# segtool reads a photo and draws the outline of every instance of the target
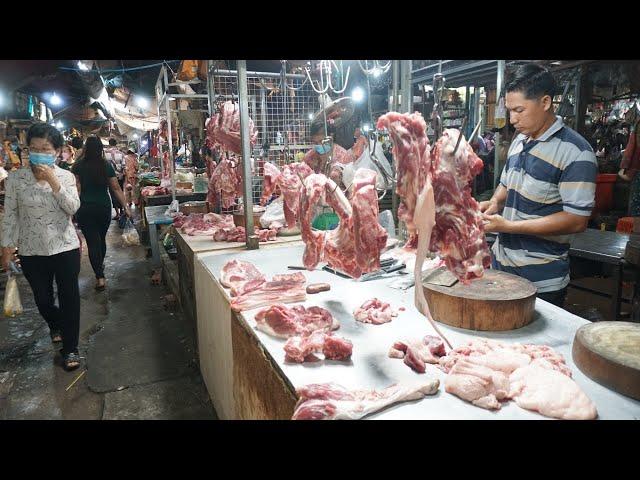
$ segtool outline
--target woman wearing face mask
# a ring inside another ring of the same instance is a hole
[[[342,170],[344,165],[356,161],[363,152],[366,145],[366,137],[361,137],[359,129],[355,130],[356,144],[348,151],[338,144],[332,142],[332,147],[327,144],[322,143],[325,138],[324,125],[320,124],[312,124],[310,131],[310,139],[314,146],[312,149],[307,152],[304,158],[304,162],[317,173],[326,173],[322,169],[324,164],[328,161],[329,156],[331,156],[331,166],[327,166],[329,177],[340,185],[342,178]],[[333,138],[333,132],[329,127],[327,131],[328,136]]]
[[[63,343],[62,353],[64,369],[71,370],[78,368],[80,364],[78,349],[80,306],[78,279],[80,265],[79,240],[71,219],[80,206],[74,175],[54,165],[63,145],[63,138],[56,128],[46,123],[39,123],[32,126],[27,133],[27,141],[29,148],[29,168],[20,169],[6,179],[5,215],[2,227],[3,266],[6,270],[17,249],[24,274],[32,289],[38,310],[48,324],[52,341]],[[54,305],[53,286],[54,277],[57,287],[59,306]]]
[[[105,157],[101,140],[97,137],[92,136],[86,139],[83,156],[74,166],[72,171],[76,176],[80,192],[81,205],[77,215],[80,228],[86,240],[90,262],[96,277],[96,290],[104,290],[106,286],[104,272],[104,260],[106,253],[106,235],[111,222],[111,211],[112,203],[109,193],[109,187],[124,208],[127,216],[132,217],[117,179],[115,170]]]
[[[61,159],[59,165],[59,167],[65,170],[70,171],[73,165],[75,158],[75,149],[70,145],[64,145],[62,149],[61,155]]]

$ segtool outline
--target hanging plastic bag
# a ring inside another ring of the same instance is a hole
[[[175,217],[179,211],[179,202],[176,198],[176,200],[173,200],[164,213],[165,216]]]
[[[385,210],[380,212],[378,217],[379,223],[387,232],[389,238],[396,238],[395,225],[392,212],[389,210]]]
[[[4,304],[4,313],[5,317],[14,317],[23,313],[23,308],[20,297],[16,276],[9,272],[5,291]]]
[[[380,190],[387,188],[391,188],[391,185],[387,185],[385,181],[385,177],[382,172],[380,167],[372,160],[369,148],[365,148],[364,152],[355,162],[345,165],[342,175],[342,181],[345,186],[351,185],[356,171],[360,168],[365,168],[375,171],[377,175],[376,180],[376,188]],[[389,178],[392,174],[390,165],[384,154],[383,148],[380,142],[376,142],[375,149],[373,152],[380,165]],[[373,148],[373,141],[370,141],[371,148]]]
[[[283,196],[279,197],[268,205],[264,213],[260,218],[260,223],[263,228],[268,228],[272,223],[277,221],[284,225],[286,222],[284,214],[283,203]]]
[[[133,224],[133,222],[128,218],[122,237],[124,246],[133,246],[140,245],[139,235]]]

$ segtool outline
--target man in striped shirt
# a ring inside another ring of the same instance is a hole
[[[515,274],[528,279],[537,287],[539,297],[558,306],[563,306],[569,281],[569,248],[573,234],[586,230],[594,203],[597,162],[591,146],[582,136],[563,124],[561,117],[555,117],[552,101],[556,88],[553,76],[544,68],[530,63],[518,68],[506,85],[506,106],[510,114],[510,121],[518,132],[509,149],[507,160],[498,186],[491,200],[479,204],[484,214],[486,231],[497,232],[498,237],[493,247],[493,268]]]

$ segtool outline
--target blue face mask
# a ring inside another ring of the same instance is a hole
[[[53,166],[55,163],[56,155],[49,154],[30,152],[29,154],[29,160],[30,164],[35,165],[40,165]]]
[[[321,155],[326,154],[330,151],[330,146],[328,145],[315,145],[314,148],[317,153]]]

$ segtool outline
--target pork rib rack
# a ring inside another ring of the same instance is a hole
[[[387,233],[378,223],[378,206],[375,188],[376,173],[368,169],[358,169],[353,182],[353,192],[349,202],[334,181],[321,174],[311,174],[305,180],[301,200],[300,218],[302,238],[305,244],[303,262],[306,268],[312,270],[320,262],[326,260],[331,266],[340,270],[355,278],[359,278],[362,274],[378,270],[380,253],[386,244]],[[313,231],[311,227],[315,204],[326,203],[334,209],[340,220],[338,227],[330,231]]]
[[[219,144],[226,150],[238,154],[242,153],[241,145],[240,110],[237,104],[227,100],[222,106],[219,113],[215,113],[208,121],[206,125],[207,135],[207,139],[211,145]],[[258,132],[254,125],[253,121],[249,117],[249,122],[250,142],[251,146],[255,145],[258,136]]]

